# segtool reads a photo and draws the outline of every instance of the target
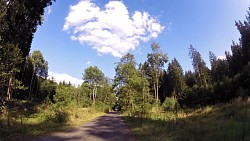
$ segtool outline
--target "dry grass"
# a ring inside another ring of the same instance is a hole
[[[149,141],[163,141],[178,140],[193,141],[197,141],[204,140],[202,141],[219,140],[227,140],[232,141],[239,140],[250,141],[250,103],[246,103],[239,99],[237,99],[231,102],[233,103],[226,104],[222,104],[195,109],[187,109],[178,111],[177,113],[173,112],[164,112],[158,113],[154,112],[147,118],[139,118],[124,116],[125,121],[133,132],[135,136],[138,140]]]
[[[67,108],[58,110],[54,107],[50,105],[49,106],[43,105],[36,105],[31,109],[27,109],[23,108],[14,110],[9,109],[3,110],[0,114],[1,114],[0,119],[0,140],[23,140],[30,136],[35,136],[52,132],[66,129],[81,125],[88,121],[89,121],[104,114],[104,112],[101,112],[92,108]]]

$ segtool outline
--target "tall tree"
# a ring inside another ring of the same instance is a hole
[[[12,91],[13,87],[15,89],[21,86],[21,82],[16,79],[15,76],[20,70],[19,66],[18,68],[19,63],[21,63],[22,59],[20,55],[20,49],[15,45],[10,45],[12,44],[6,45],[6,44],[4,45],[0,44],[0,86],[1,88],[2,98],[5,97],[5,99],[10,100],[12,96]]]
[[[175,57],[170,64],[169,62],[168,71],[167,71],[169,79],[168,85],[170,90],[171,95],[170,93],[170,95],[178,99],[179,99],[181,95],[183,90],[185,89],[185,84],[183,72],[181,65],[179,63]]]
[[[164,54],[160,48],[160,46],[159,44],[154,42],[154,43],[151,44],[152,53],[151,53],[147,55],[147,59],[148,65],[150,70],[149,75],[151,78],[150,82],[153,87],[154,92],[154,96],[157,102],[159,101],[159,77],[161,73],[165,63],[168,61],[168,58],[166,54]]]
[[[120,62],[117,63],[116,69],[116,73],[113,86],[116,93],[119,99],[119,102],[123,109],[133,111],[142,110],[143,108],[143,101],[146,96],[147,88],[146,90],[147,81],[145,77],[143,77],[143,73],[141,70],[141,72],[136,69],[136,62],[133,55],[128,53],[121,58]]]
[[[24,61],[18,61],[21,60],[25,60],[29,53],[33,37],[38,25],[41,25],[43,17],[44,12],[44,8],[52,4],[52,0],[41,0],[37,1],[29,0],[2,0],[0,3],[0,37],[1,53],[7,56],[15,56],[14,58],[10,59],[10,57],[8,61],[3,59],[4,56],[1,56],[0,63],[5,65],[9,64],[13,66],[14,71],[10,71],[11,73],[10,77],[8,78],[8,82],[9,86],[8,87],[7,92],[10,97],[12,87],[15,88],[14,84],[17,83],[20,87],[21,83],[19,80],[25,80],[25,78],[21,78],[17,76],[23,76],[24,70],[22,70],[24,67]],[[5,86],[0,86],[4,89]],[[26,83],[21,82],[24,84]],[[27,86],[29,85],[24,85]]]
[[[210,51],[209,54],[210,61],[211,67],[211,73],[212,81],[217,84],[221,82],[223,79],[225,77],[229,75],[229,68],[227,60],[219,59],[217,59],[215,54],[214,53]]]
[[[96,100],[97,94],[97,88],[100,87],[101,83],[104,79],[104,75],[102,71],[96,66],[92,66],[88,67],[88,68],[84,70],[83,79],[85,81],[89,84],[92,90],[92,97],[93,103],[94,105]]]
[[[242,48],[242,58],[243,56],[242,61],[244,66],[248,65],[248,64],[250,61],[250,13],[248,10],[248,15],[246,17],[246,21],[243,22],[239,21],[235,23],[241,35],[240,41],[240,45]],[[249,9],[250,11],[250,8]]]
[[[47,78],[48,74],[48,62],[44,59],[43,54],[38,50],[34,50],[36,51],[33,51],[31,55],[28,59],[30,59],[31,62],[33,66],[33,68],[31,80],[29,88],[30,92],[29,90],[29,98],[30,100],[31,93],[33,90],[35,86],[35,95],[37,95],[38,86],[39,86],[38,80],[37,76],[42,78],[45,79]]]
[[[46,7],[52,4],[52,0],[41,0],[37,1],[31,0],[4,0],[3,3],[6,14],[2,18],[6,21],[7,25],[3,32],[0,33],[0,35],[2,38],[3,42],[11,44],[17,44],[21,51],[23,57],[24,57],[28,56],[30,49],[34,33],[36,32],[37,28],[37,26],[42,24],[42,23],[44,12],[45,7]]]
[[[192,63],[194,70],[195,71],[198,85],[198,87],[207,87],[209,82],[209,78],[208,69],[206,66],[206,65],[199,52],[191,45],[190,44],[189,53],[191,60],[192,58]]]

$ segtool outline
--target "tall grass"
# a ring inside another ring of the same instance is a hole
[[[157,141],[168,141],[177,140],[194,141],[227,140],[231,141],[240,140],[246,141],[250,140],[250,103],[245,102],[240,99],[237,99],[228,104],[222,104],[195,109],[182,109],[177,112],[170,111],[162,112],[153,112],[146,118],[138,118],[124,115],[123,117],[130,128],[138,140]]]
[[[69,107],[63,108],[59,108],[55,105],[37,105],[32,108],[17,109],[9,108],[2,110],[0,120],[0,140],[25,140],[26,137],[39,135],[46,134],[55,131],[62,130],[76,126],[78,126],[99,116],[104,114],[104,112],[94,107],[87,108]],[[24,105],[23,103],[19,105]]]

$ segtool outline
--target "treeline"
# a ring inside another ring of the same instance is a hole
[[[48,72],[48,66],[47,62],[43,59],[40,52],[35,52],[31,55],[29,55],[30,50],[32,41],[33,38],[38,26],[42,24],[44,12],[45,7],[51,5],[53,0],[42,0],[38,1],[26,0],[1,0],[0,3],[0,95],[1,99],[5,100],[18,99],[26,99],[31,100],[42,101],[48,95],[46,94],[41,95],[40,85],[43,80],[47,78]]]
[[[209,56],[211,67],[209,68],[206,64],[201,55],[191,44],[189,48],[189,55],[194,69],[192,72],[191,70],[184,72],[178,60],[175,58],[169,62],[166,71],[164,68],[165,64],[169,61],[167,55],[163,53],[158,43],[151,43],[152,52],[147,55],[147,60],[141,64],[137,64],[133,55],[129,53],[122,57],[115,68],[116,74],[114,81],[113,87],[116,94],[119,98],[119,103],[125,111],[129,111],[133,113],[141,112],[145,112],[155,106],[159,108],[160,104],[165,110],[168,109],[173,110],[179,107],[193,107],[211,105],[224,102],[229,102],[233,99],[239,96],[245,98],[249,96],[250,76],[250,16],[248,12],[246,21],[242,22],[241,21],[235,22],[237,28],[241,35],[238,43],[233,42],[231,46],[231,54],[229,51],[225,51],[226,59],[218,59],[214,53],[210,51]]]
[[[8,104],[6,106],[6,101],[21,100],[26,100],[32,102],[42,102],[46,104],[50,104],[52,103],[59,108],[74,106],[81,107],[89,107],[97,104],[101,109],[109,110],[110,107],[106,105],[112,105],[115,101],[115,96],[112,91],[111,83],[110,79],[106,78],[102,72],[96,67],[90,67],[85,70],[83,78],[85,81],[81,86],[76,87],[67,82],[56,83],[54,79],[48,79],[48,63],[43,56],[43,55],[39,50],[33,51],[30,55],[30,49],[34,34],[37,30],[37,26],[41,25],[43,20],[44,10],[46,7],[51,5],[53,0],[43,0],[39,1],[25,0],[14,0],[10,1],[6,0],[1,0],[0,3],[0,74],[0,110],[5,109]]]

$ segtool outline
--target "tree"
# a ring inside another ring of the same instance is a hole
[[[95,104],[95,102],[97,95],[97,87],[100,87],[101,85],[101,83],[104,79],[104,75],[102,71],[96,66],[92,67],[94,66],[92,66],[88,67],[88,68],[84,70],[83,79],[85,81],[88,83],[92,90],[92,96],[93,104]]]
[[[19,80],[25,80],[25,78],[21,78],[18,76],[24,76],[24,71],[23,69],[25,64],[24,63],[29,53],[33,37],[38,25],[42,24],[43,15],[44,13],[44,8],[52,4],[52,0],[41,0],[37,1],[29,0],[2,0],[0,3],[0,34],[1,58],[0,63],[6,65],[2,68],[6,68],[7,64],[12,65],[12,70],[9,69],[9,73],[8,80],[0,76],[1,81],[5,81],[2,83],[8,83],[7,94],[10,99],[11,93],[12,88],[25,89],[28,85],[23,86],[20,84],[25,84],[27,83]],[[5,91],[6,86],[1,84],[2,91]],[[8,61],[3,58],[5,56],[9,56]]]
[[[20,70],[20,69],[18,66],[18,64],[22,62],[22,58],[20,56],[20,49],[15,45],[8,44],[7,46],[6,44],[4,45],[0,44],[0,85],[1,89],[2,97],[4,97],[4,93],[6,97],[5,98],[6,100],[10,100],[12,96],[12,89],[25,88],[21,86],[21,82],[16,79],[15,76]]]
[[[185,88],[185,84],[182,68],[178,61],[177,61],[175,57],[170,64],[169,62],[168,71],[167,71],[169,79],[168,86],[170,90],[171,96],[175,97],[175,98],[179,99],[182,93],[182,92]]]
[[[30,59],[31,63],[32,63],[33,67],[32,75],[29,89],[30,90],[29,93],[29,98],[30,100],[31,93],[34,87],[35,85],[36,87],[36,92],[35,96],[37,93],[38,87],[39,85],[37,76],[42,78],[45,79],[47,78],[48,74],[48,63],[44,58],[42,54],[39,50],[35,50],[28,59]],[[35,79],[36,81],[36,86],[35,83]]]
[[[164,54],[160,48],[160,46],[159,44],[154,42],[154,43],[151,44],[152,53],[151,53],[147,55],[147,59],[148,65],[150,70],[148,76],[149,74],[151,81],[150,79],[151,84],[153,87],[154,92],[154,96],[157,102],[159,101],[159,77],[161,73],[162,69],[164,66],[164,65],[168,60],[168,58],[166,54]]]
[[[23,58],[29,55],[29,53],[34,33],[36,32],[37,28],[37,26],[42,24],[42,23],[44,12],[45,7],[46,7],[52,4],[52,0],[41,0],[37,1],[31,0],[4,0],[3,2],[2,0],[3,6],[3,8],[6,14],[2,17],[5,22],[6,20],[6,27],[3,32],[0,33],[0,35],[4,43],[11,44],[18,44],[18,46],[21,52]]]
[[[189,53],[191,60],[192,58],[192,63],[194,70],[196,74],[196,78],[198,85],[198,87],[207,87],[209,82],[209,77],[208,70],[209,70],[206,66],[205,62],[204,61],[201,57],[200,53],[191,45],[190,44]]]
[[[228,62],[227,60],[217,59],[215,54],[214,53],[210,51],[209,54],[210,61],[211,67],[211,75],[213,83],[219,84],[223,79],[224,78],[228,76],[229,74],[229,69]]]
[[[248,64],[250,60],[250,12],[248,12],[248,15],[246,17],[246,21],[243,22],[243,23],[240,21],[236,22],[235,24],[241,35],[240,41],[240,45],[238,46],[241,46],[242,52],[242,62],[243,64],[241,65],[245,66],[248,65]],[[249,9],[250,11],[250,8]]]
[[[190,88],[192,88],[196,83],[195,79],[195,75],[192,71],[188,70],[190,71],[186,71],[184,76],[185,78],[186,85]]]
[[[141,70],[141,72],[136,69],[136,62],[133,55],[128,53],[121,58],[120,62],[117,63],[116,69],[116,73],[113,86],[115,92],[119,100],[119,104],[121,105],[124,110],[127,110],[135,114],[139,114],[136,112],[142,113],[144,108],[143,109],[143,104],[144,98],[146,99],[147,94],[147,90],[145,86],[147,86],[147,81],[145,77],[143,77],[143,73]]]

